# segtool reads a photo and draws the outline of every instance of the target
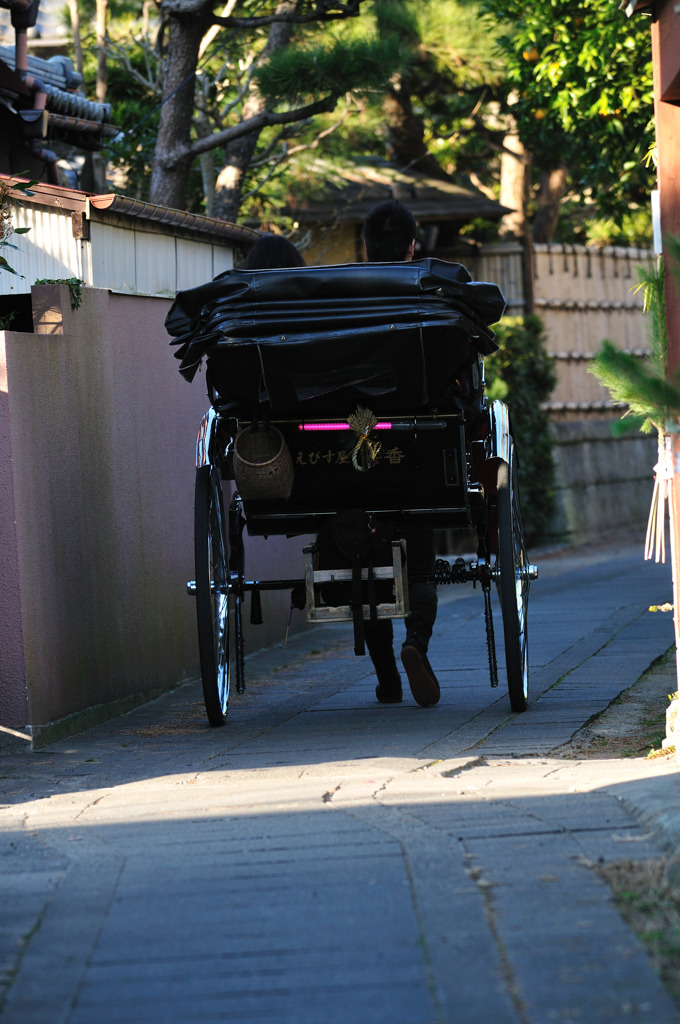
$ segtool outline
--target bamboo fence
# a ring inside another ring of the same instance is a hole
[[[605,339],[642,359],[649,351],[641,290],[635,290],[639,282],[638,269],[648,267],[654,257],[649,250],[611,247],[597,249],[567,245],[534,245],[533,250],[533,308],[545,325],[547,350],[554,359],[557,384],[547,407],[553,422],[610,418],[621,411],[587,367]],[[506,297],[508,316],[525,312],[524,255],[520,245],[503,243],[482,248],[476,256],[466,261],[475,279],[497,282]]]

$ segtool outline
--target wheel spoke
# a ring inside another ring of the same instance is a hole
[[[217,592],[216,599],[215,634],[217,677],[217,686],[222,713],[226,715],[229,693],[229,653],[229,623],[228,606],[229,598],[227,593]]]
[[[204,699],[209,722],[215,727],[224,724],[228,704],[231,674],[230,614],[231,590],[229,583],[230,577],[226,551],[226,533],[219,473],[213,467],[205,466],[197,470],[196,481],[195,526],[196,582],[196,602],[200,661]]]
[[[528,565],[520,513],[514,445],[510,444],[509,463],[501,463],[498,472],[497,504],[498,518],[498,570],[496,577],[502,611],[509,696],[513,711],[524,711],[527,705],[528,691],[528,664],[527,623],[529,584],[533,568]]]

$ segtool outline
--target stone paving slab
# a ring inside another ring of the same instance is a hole
[[[513,716],[504,687],[489,687],[480,593],[459,591],[442,601],[430,658],[444,685],[437,708],[420,709],[409,696],[396,708],[376,704],[368,660],[352,656],[350,630],[323,626],[247,660],[247,693],[234,696],[227,727],[212,731],[205,722],[199,684],[192,682],[123,718],[35,754],[13,750],[3,757],[0,820],[0,961],[6,982],[0,1013],[2,1024],[192,1024],[311,1024],[355,1021],[365,1024],[598,1024],[613,1022],[680,1024],[680,1012],[657,979],[641,946],[623,923],[592,864],[626,858],[640,860],[680,851],[680,776],[670,760],[564,761],[554,752],[674,642],[670,617],[651,616],[647,606],[667,600],[669,570],[626,550],[560,557],[532,585],[529,637],[539,635],[532,650],[531,707]]]

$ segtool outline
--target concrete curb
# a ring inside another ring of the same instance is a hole
[[[667,851],[670,858],[680,860],[680,773],[658,776],[651,780],[644,780],[626,783],[626,795],[620,798],[623,805],[635,820],[654,834],[660,846]]]

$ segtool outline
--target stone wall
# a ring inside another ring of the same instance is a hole
[[[608,538],[616,533],[640,531],[640,543],[643,547],[654,482],[654,466],[657,460],[657,435],[646,435],[636,432],[620,438],[612,438],[609,421],[554,423],[552,427],[556,473],[556,512],[553,532],[573,544]]]

